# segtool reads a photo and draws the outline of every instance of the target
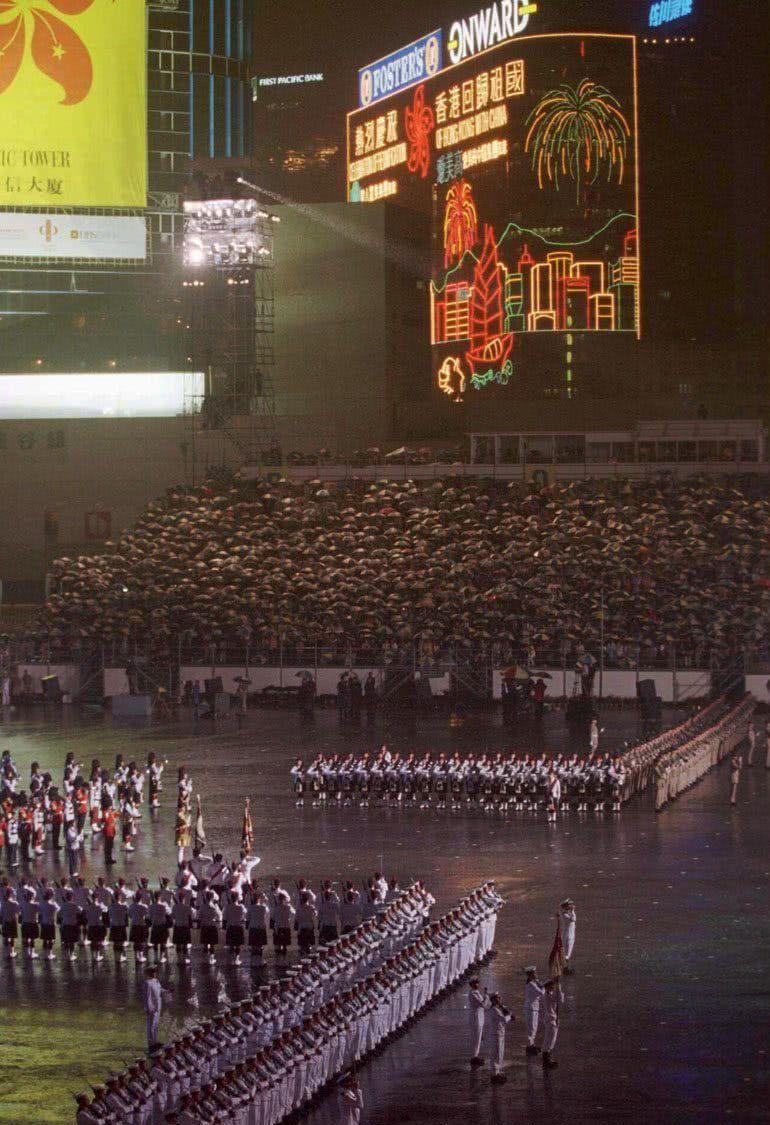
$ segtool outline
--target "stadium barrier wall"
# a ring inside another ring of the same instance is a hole
[[[223,666],[183,665],[180,670],[180,682],[199,680],[201,684],[213,674],[222,678],[224,691],[234,693],[237,688],[236,677],[244,676],[250,680],[250,692],[257,692],[271,686],[284,687],[298,686],[301,671],[309,671],[316,677],[317,694],[335,694],[340,673],[346,669],[341,666],[314,669],[310,666]],[[702,689],[709,679],[706,669],[671,672],[658,670],[611,670],[602,672],[602,696],[626,699],[636,699],[638,679],[654,679],[657,692],[666,703],[695,698],[706,693]],[[19,677],[27,670],[32,678],[34,695],[42,694],[41,679],[47,675],[58,675],[61,690],[74,697],[79,693],[81,679],[80,670],[77,664],[55,664],[47,665],[23,663],[18,665]],[[560,668],[544,669],[552,678],[545,681],[547,699],[560,699],[573,693],[574,673]],[[108,666],[104,671],[104,694],[106,698],[129,693],[125,668]],[[745,675],[746,690],[760,703],[770,703],[770,675],[766,673]],[[440,695],[450,689],[450,673],[430,677],[432,695]],[[374,672],[378,685],[382,684],[383,668],[356,665],[352,670],[356,671],[363,683],[370,670]],[[493,698],[499,700],[502,696],[502,670],[493,670]],[[599,694],[599,676],[598,671],[593,694]]]
[[[41,695],[43,690],[42,685],[43,678],[52,675],[58,677],[60,690],[72,697],[76,697],[80,689],[80,670],[77,664],[52,664],[48,665],[32,664],[18,664],[18,677],[22,676],[27,670],[32,680],[32,691],[34,695]]]

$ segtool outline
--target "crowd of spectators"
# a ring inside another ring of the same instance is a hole
[[[662,483],[581,481],[534,488],[522,483],[444,480],[421,486],[411,481],[350,482],[337,488],[318,480],[235,483],[173,489],[149,506],[137,523],[99,556],[61,559],[53,564],[54,586],[38,627],[50,637],[94,638],[107,643],[133,636],[146,646],[252,644],[254,651],[315,642],[389,653],[419,642],[421,659],[440,659],[443,653],[555,652],[602,639],[621,659],[638,649],[725,652],[762,643],[770,596],[765,579],[770,572],[770,502],[706,480]]]

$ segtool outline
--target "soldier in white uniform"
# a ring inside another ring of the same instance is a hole
[[[543,1024],[542,1057],[543,1068],[552,1069],[559,1065],[552,1055],[558,1036],[559,1022],[559,1008],[563,995],[558,979],[553,979],[545,982],[545,994],[544,998],[545,1008]]]
[[[576,916],[575,904],[571,898],[567,898],[560,905],[559,918],[562,934],[565,962],[564,975],[571,975],[574,971],[569,964],[575,944]]]
[[[492,1052],[491,1063],[492,1069],[491,1082],[498,1084],[504,1083],[508,1080],[503,1072],[506,1026],[513,1018],[511,1012],[502,1002],[498,993],[492,993],[489,998],[489,1006],[487,1020],[491,1027],[492,1035]]]
[[[483,1066],[484,1061],[481,1055],[481,1051],[486,1011],[490,1005],[486,988],[482,989],[478,978],[473,977],[469,982],[468,1007],[469,1012],[472,1049],[470,1063],[471,1067]]]
[[[535,1055],[539,1053],[539,1049],[535,1044],[538,1028],[540,1013],[541,1001],[546,991],[537,978],[537,970],[535,966],[529,966],[525,968],[526,977],[524,1003],[524,1015],[527,1038],[526,1055]]]
[[[347,1074],[340,1081],[341,1125],[359,1125],[364,1106],[363,1097],[359,1083],[353,1074]]]
[[[157,1047],[159,1023],[163,998],[171,999],[172,993],[162,988],[157,978],[157,971],[153,965],[147,968],[144,995],[144,1004],[146,1016],[146,1024],[148,1047],[148,1051],[152,1052]]]

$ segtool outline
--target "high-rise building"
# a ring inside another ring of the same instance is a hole
[[[198,162],[215,158],[248,159],[253,148],[250,60],[252,50],[253,0],[159,0],[148,4],[146,65],[148,190],[145,208],[75,208],[76,213],[91,216],[138,216],[146,222],[147,240],[145,261],[101,261],[94,256],[67,260],[0,257],[0,370],[19,373],[40,371],[177,370],[186,363],[176,281],[181,255],[183,195],[191,191],[191,172]],[[51,224],[63,209],[46,208]]]

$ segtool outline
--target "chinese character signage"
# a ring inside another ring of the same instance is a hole
[[[633,35],[569,34],[517,38],[348,116],[348,198],[363,203],[385,198],[432,215],[434,258],[428,298],[436,384],[449,395],[494,383],[506,385],[517,375],[517,337],[580,333],[640,335],[639,221],[637,207],[636,51]]]
[[[651,4],[649,8],[649,27],[655,29],[662,25],[693,15],[693,0],[661,0]]]
[[[146,205],[146,4],[130,0],[0,0],[0,206],[81,207],[142,207]]]

